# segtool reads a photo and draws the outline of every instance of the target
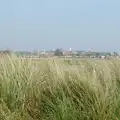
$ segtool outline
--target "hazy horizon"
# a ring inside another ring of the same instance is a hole
[[[8,1],[10,0],[5,0],[0,2],[0,13],[1,17],[0,22],[0,49],[24,50],[29,50],[27,51],[36,50],[42,50],[60,48],[67,49],[71,48],[77,50],[75,49],[88,51],[91,47],[94,51],[115,51],[120,52],[120,46],[119,48],[120,40],[120,4],[120,0],[100,0],[102,1],[94,0],[58,0],[60,1],[52,0],[46,0],[42,1],[38,0],[14,0]]]

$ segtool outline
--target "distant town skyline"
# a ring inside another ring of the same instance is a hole
[[[120,52],[120,6],[120,0],[99,0],[101,1],[95,0],[58,0],[60,1],[54,0],[4,0],[0,2],[0,16],[1,14],[0,23],[0,49],[23,50],[29,51],[38,50],[47,50],[59,48],[67,49],[71,48],[74,50],[83,50],[88,51],[91,47],[95,51],[108,51],[110,52],[115,51]]]

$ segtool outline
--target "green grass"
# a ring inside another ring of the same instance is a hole
[[[32,60],[21,60],[14,57],[10,58],[8,57],[0,60],[0,120],[119,120],[120,116],[120,60],[108,61],[92,61],[88,60],[88,61],[84,60],[78,61],[72,60],[74,61],[54,60],[42,60],[38,61]]]

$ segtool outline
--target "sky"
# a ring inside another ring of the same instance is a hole
[[[95,51],[115,51],[120,52],[120,0],[1,0],[0,3],[0,49],[23,50],[29,50],[27,51],[36,50],[45,50],[49,49],[62,48],[67,49],[71,48],[75,50],[88,50],[91,48]]]

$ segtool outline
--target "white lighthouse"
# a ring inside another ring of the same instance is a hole
[[[69,47],[69,51],[72,51],[71,47],[70,49]]]

